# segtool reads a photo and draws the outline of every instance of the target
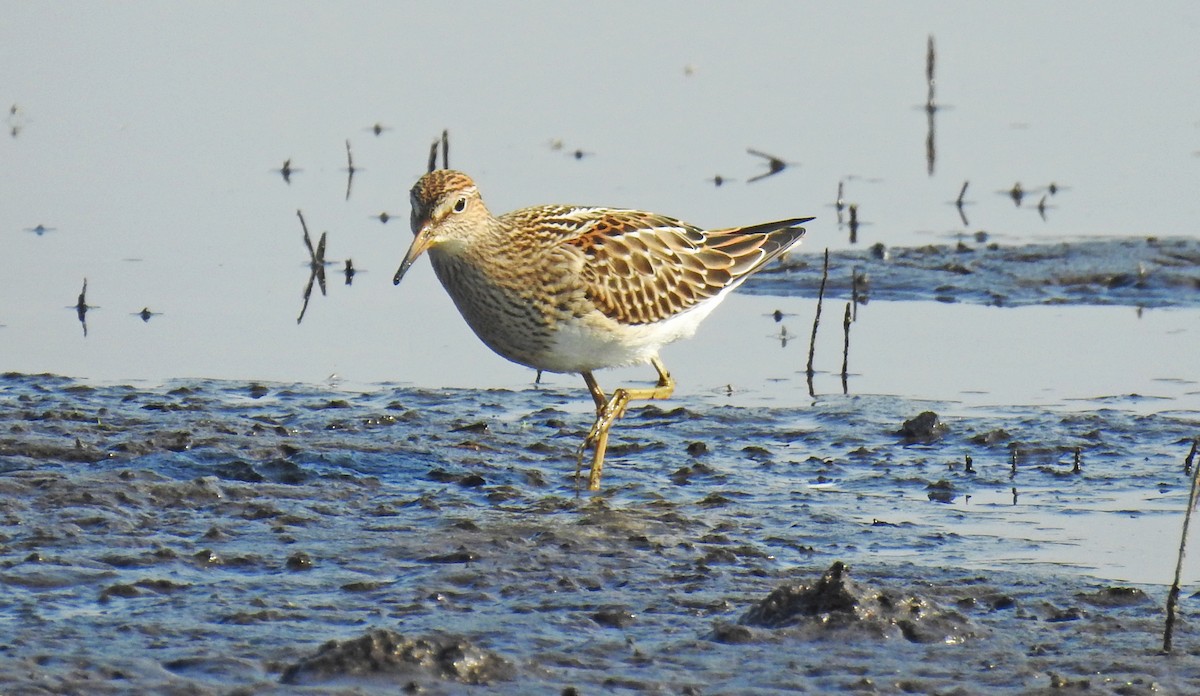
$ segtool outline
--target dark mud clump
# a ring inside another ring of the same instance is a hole
[[[824,638],[834,632],[887,639],[898,635],[913,643],[959,643],[976,634],[968,619],[957,612],[941,609],[931,600],[912,594],[893,592],[863,585],[852,580],[847,565],[836,561],[813,585],[783,583],[741,617],[738,625],[774,629],[791,629],[791,634],[808,639]],[[735,630],[725,632],[734,638],[734,642],[746,642],[747,633]],[[723,633],[719,627],[714,637],[721,641]]]
[[[929,443],[941,438],[948,430],[947,426],[941,422],[937,414],[931,411],[924,411],[918,415],[905,421],[897,432],[906,443]]]
[[[482,685],[511,680],[516,675],[512,664],[495,653],[478,647],[462,637],[439,636],[428,638],[409,638],[390,630],[372,629],[359,638],[343,641],[330,641],[321,646],[315,654],[300,661],[284,670],[281,680],[284,684],[307,685],[318,684],[344,677],[385,677],[399,681],[409,680],[405,686],[411,691],[419,690],[417,682],[433,678],[474,685]]]

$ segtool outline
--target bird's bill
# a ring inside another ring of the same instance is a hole
[[[428,228],[423,228],[416,235],[393,279],[393,284],[398,285],[413,263],[430,247],[432,242],[431,237],[428,233]]]

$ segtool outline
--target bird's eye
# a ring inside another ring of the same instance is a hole
[[[456,201],[453,207],[453,211],[457,213],[461,213],[465,210],[467,201],[465,197],[459,197]]]

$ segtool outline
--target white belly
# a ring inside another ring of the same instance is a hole
[[[691,337],[699,325],[723,298],[723,294],[702,303],[683,313],[657,323],[632,325],[620,324],[597,314],[564,324],[556,331],[551,349],[541,356],[542,369],[552,372],[572,373],[644,363],[657,356],[661,347],[677,340]]]

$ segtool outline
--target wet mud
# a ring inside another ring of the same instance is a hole
[[[1046,304],[1119,305],[1141,307],[1194,307],[1200,305],[1200,241],[1188,238],[1103,239],[1013,246],[989,241],[985,235],[947,244],[890,248],[881,243],[865,249],[831,251],[826,292],[847,299],[855,291],[861,300],[925,300],[1007,306]],[[766,268],[745,284],[748,292],[816,296],[822,277],[822,259],[816,254],[794,254],[782,263]]]
[[[1200,421],[1192,412],[1135,413],[1107,400],[1084,413],[1030,407],[978,408],[892,397],[830,396],[786,408],[739,407],[716,396],[632,409],[617,429],[601,494],[576,494],[574,452],[590,421],[580,394],[569,390],[488,391],[381,388],[365,393],[333,392],[315,386],[192,381],[150,388],[91,386],[52,376],[8,374],[0,378],[0,678],[15,693],[757,693],[850,691],[888,693],[1185,693],[1200,689],[1200,641],[1193,600],[1185,590],[1174,655],[1159,655],[1166,587],[1095,580],[1090,568],[1041,556],[1044,533],[1087,514],[1102,520],[1141,516],[1181,519],[1189,482],[1181,463]],[[1172,558],[1177,539],[1163,538],[1162,553]]]

